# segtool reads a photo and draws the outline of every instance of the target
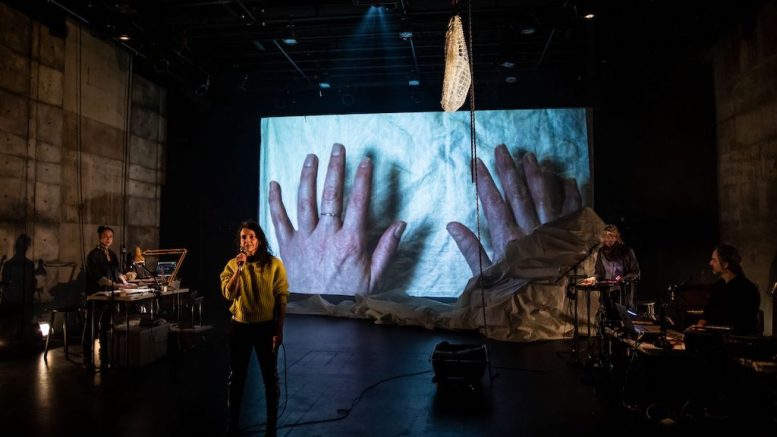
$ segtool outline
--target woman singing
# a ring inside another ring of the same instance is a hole
[[[247,371],[252,350],[256,353],[263,377],[267,408],[266,435],[275,435],[279,393],[276,352],[283,339],[283,325],[288,294],[288,283],[284,265],[269,249],[264,232],[255,221],[244,221],[237,232],[241,252],[228,262],[220,277],[223,296],[231,302],[230,350],[229,405],[230,412],[228,434],[237,434],[241,404]]]

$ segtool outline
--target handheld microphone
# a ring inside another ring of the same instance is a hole
[[[243,268],[244,264],[244,261],[240,260],[242,261],[238,261],[238,271],[239,271]],[[239,254],[245,254],[247,255],[245,250],[244,247],[240,246],[238,253]]]

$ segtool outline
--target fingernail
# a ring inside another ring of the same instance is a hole
[[[305,159],[304,164],[305,167],[313,167],[316,159],[316,155],[314,154],[308,154]]]
[[[535,165],[537,164],[537,159],[534,153],[527,153],[524,158],[528,163]]]
[[[405,222],[399,222],[399,225],[395,228],[394,232],[394,236],[397,238],[401,238],[402,235],[406,227],[407,223]]]
[[[337,156],[341,155],[344,149],[344,148],[343,144],[335,143],[332,148],[331,155],[332,156]]]
[[[363,168],[366,167],[368,167],[371,161],[369,157],[364,157],[361,161],[359,166]]]
[[[455,226],[453,222],[446,224],[446,227],[447,231],[453,236],[457,236],[456,237],[460,235],[460,233],[457,226]]]

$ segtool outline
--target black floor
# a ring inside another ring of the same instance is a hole
[[[645,419],[644,411],[632,411],[623,407],[617,390],[609,389],[593,371],[570,365],[571,342],[561,341],[526,344],[487,342],[492,364],[492,382],[486,370],[481,389],[473,391],[465,385],[437,386],[431,382],[434,374],[430,360],[436,344],[446,340],[455,345],[484,343],[478,334],[426,330],[422,328],[378,325],[369,321],[289,315],[285,336],[285,355],[280,353],[282,415],[279,421],[279,436],[318,436],[607,435],[657,434],[658,421]],[[184,340],[180,347],[172,338],[168,355],[155,363],[138,368],[113,369],[89,375],[80,365],[79,346],[71,347],[70,360],[66,360],[60,344],[48,353],[48,365],[41,352],[7,359],[0,363],[0,413],[3,425],[0,435],[113,435],[118,436],[223,435],[225,428],[228,366],[225,321],[221,319],[207,336]],[[244,435],[263,435],[264,400],[256,361],[250,369],[241,427]]]

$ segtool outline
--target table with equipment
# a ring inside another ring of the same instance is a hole
[[[184,294],[189,292],[189,288],[167,289],[163,292],[157,292],[148,288],[136,288],[97,292],[87,296],[87,302],[90,303],[89,309],[92,313],[90,331],[90,341],[94,343],[95,335],[95,324],[96,304],[99,302],[116,303],[123,304],[124,310],[126,328],[126,332],[129,336],[130,328],[129,306],[133,303],[140,303],[145,301],[152,300],[167,296],[175,296],[179,298]],[[125,341],[125,346],[125,364],[129,363],[129,341]],[[150,314],[151,320],[155,320],[154,311],[155,303],[152,302]],[[113,321],[111,315],[111,335],[113,335]],[[94,354],[89,358],[93,366]]]

